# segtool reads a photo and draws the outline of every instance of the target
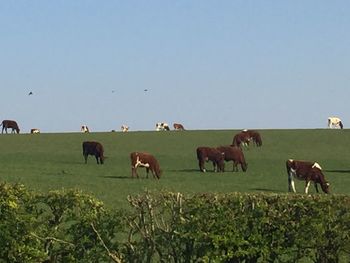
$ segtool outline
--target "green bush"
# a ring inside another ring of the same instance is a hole
[[[166,193],[157,195],[148,194],[130,198],[130,202],[134,208],[134,216],[130,218],[131,235],[130,242],[130,261],[149,262],[153,261],[174,262],[294,262],[302,261],[313,262],[340,262],[341,258],[346,258],[345,262],[349,262],[350,246],[350,198],[346,196],[306,195],[289,195],[241,194],[237,193],[229,194],[205,194],[184,197],[180,194]]]
[[[178,193],[146,193],[128,198],[131,208],[127,211],[106,209],[102,203],[91,196],[76,190],[53,191],[45,194],[30,192],[21,185],[10,185],[3,182],[0,186],[0,262],[191,262],[350,262],[350,197],[333,195],[257,194],[198,194],[191,196]]]

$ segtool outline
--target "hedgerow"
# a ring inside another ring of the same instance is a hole
[[[27,190],[23,185],[2,183],[0,189],[0,262],[228,262],[350,262],[350,197],[341,195],[254,194],[235,193],[225,194],[212,193],[189,195],[168,192],[156,193],[146,192],[140,195],[129,196],[130,209],[126,211],[107,209],[102,202],[78,190],[63,190],[46,193],[37,193]]]

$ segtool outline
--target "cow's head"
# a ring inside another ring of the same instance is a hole
[[[322,183],[321,182],[321,187],[324,193],[330,194],[328,193],[330,193],[330,189],[328,188],[330,188],[330,184],[326,181]]]
[[[245,173],[247,170],[247,168],[248,164],[244,162],[243,164],[242,162],[242,169]]]

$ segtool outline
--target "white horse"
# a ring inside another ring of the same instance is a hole
[[[338,128],[343,129],[343,124],[340,118],[336,117],[329,117],[328,120],[328,128]]]

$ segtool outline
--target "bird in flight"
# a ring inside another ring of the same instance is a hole
[[[33,92],[29,92],[28,95],[28,96],[33,95]]]
[[[149,91],[147,90],[149,89],[144,89],[145,92]]]

